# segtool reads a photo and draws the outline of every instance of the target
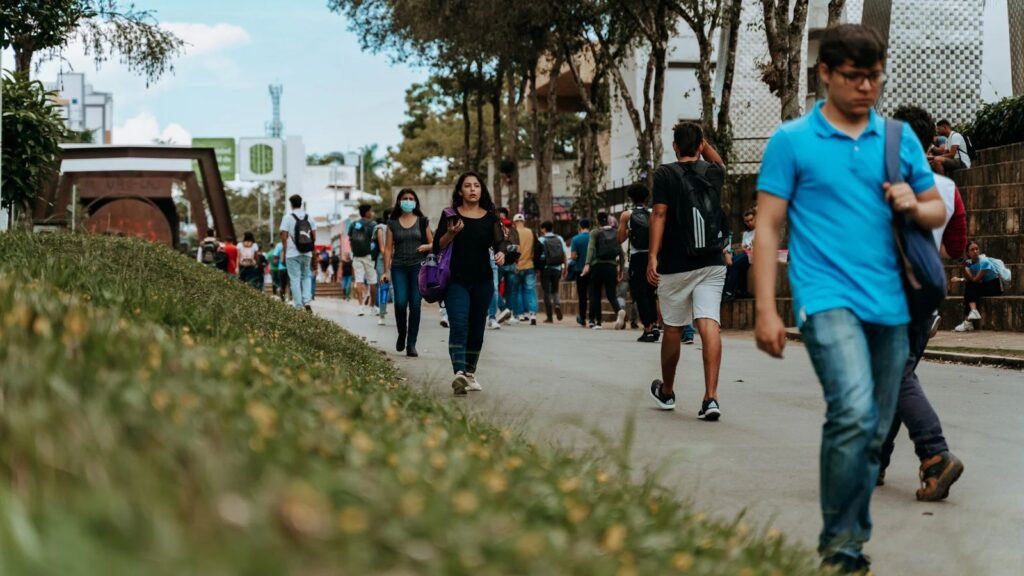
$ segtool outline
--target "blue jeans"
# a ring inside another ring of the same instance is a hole
[[[816,373],[822,386],[827,407],[820,456],[820,495],[824,526],[819,538],[819,553],[826,557],[838,553],[859,556],[863,545],[871,535],[870,499],[879,473],[881,448],[893,421],[903,371],[909,352],[907,325],[886,326],[862,322],[849,309],[839,308],[810,315],[802,329],[803,339]]]
[[[538,306],[536,288],[536,272],[533,268],[517,272],[517,281],[518,295],[520,306],[520,314],[536,314]]]
[[[510,309],[515,317],[519,316],[522,312],[518,298],[518,283],[516,264],[508,264],[499,268],[499,279],[503,279],[505,283],[505,300],[503,308]]]
[[[297,256],[287,257],[285,261],[293,300],[294,307],[300,309],[312,300],[312,292],[311,255],[307,254],[301,254]]]
[[[492,275],[493,279],[494,291],[488,311],[488,318],[495,318],[500,303],[499,282],[499,276],[498,267],[492,258],[491,263]]]
[[[487,317],[487,311],[493,296],[493,283],[489,280],[470,284],[451,282],[446,293],[445,303],[450,327],[449,342],[449,352],[454,373],[463,372],[470,374],[475,374],[482,346]]]
[[[391,273],[391,281],[394,292],[394,311],[399,334],[404,334],[407,346],[414,348],[417,341],[421,312],[421,297],[418,287],[419,264],[408,266],[392,266]]]

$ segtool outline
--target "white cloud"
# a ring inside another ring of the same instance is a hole
[[[249,42],[250,34],[242,27],[226,23],[219,23],[212,26],[199,23],[162,23],[161,27],[173,33],[186,43],[185,49],[186,57],[190,57],[218,52],[228,47]]]
[[[191,145],[191,134],[181,125],[174,123],[170,123],[162,129],[156,117],[148,112],[143,112],[129,119],[122,124],[114,127],[112,137],[113,144],[153,144],[155,139],[174,144]]]

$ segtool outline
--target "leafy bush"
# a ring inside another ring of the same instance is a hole
[[[333,323],[307,316],[158,245],[117,238],[8,234],[0,237],[0,499],[0,573],[25,575],[214,574],[666,574],[813,574],[811,555],[786,543],[778,533],[753,530],[746,523],[713,521],[677,502],[651,479],[632,482],[624,447],[611,449],[606,456],[577,456],[525,442],[515,433],[465,416],[456,404],[400,385],[398,374],[382,356]]]
[[[984,105],[977,114],[974,121],[966,131],[974,146],[979,149],[1006,145],[1020,142],[1024,142],[1024,95],[1012,98],[1008,97],[997,102]]]

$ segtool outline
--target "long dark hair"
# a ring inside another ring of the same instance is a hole
[[[452,207],[457,207],[462,205],[463,201],[460,192],[466,178],[471,177],[475,177],[481,185],[481,198],[478,204],[490,214],[495,214],[496,208],[491,196],[487,188],[485,181],[480,174],[474,171],[468,171],[461,174],[457,179],[453,193],[452,200]]]
[[[410,188],[404,188],[395,196],[395,204],[390,213],[390,220],[398,220],[404,212],[401,209],[400,201],[403,196],[408,195],[412,195],[416,203],[416,205],[412,213],[421,218],[424,217],[420,207],[420,201],[415,191]]]

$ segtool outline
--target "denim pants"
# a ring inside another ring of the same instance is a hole
[[[449,323],[449,352],[452,364],[453,373],[464,372],[470,374],[475,374],[482,346],[487,317],[487,311],[493,295],[493,282],[489,280],[472,283],[451,282],[447,290],[445,302]]]
[[[590,294],[591,320],[601,326],[602,320],[601,302],[602,298],[602,291],[617,315],[620,308],[616,292],[618,270],[615,264],[599,263],[591,266],[589,270],[591,295]]]
[[[648,252],[640,252],[630,256],[629,277],[629,284],[632,297],[637,309],[641,324],[645,327],[653,325],[657,320],[656,295],[656,287],[649,283],[646,276],[649,257]]]
[[[536,274],[533,268],[517,272],[517,282],[518,294],[520,305],[520,314],[536,314],[538,306],[536,288]]]
[[[748,275],[751,263],[747,254],[745,252],[737,254],[733,258],[733,264],[728,268],[724,290],[724,295],[736,297],[734,296],[747,292]]]
[[[285,261],[293,300],[293,304],[295,308],[301,308],[312,300],[312,292],[311,255],[307,254],[301,254],[297,256],[287,257]]]
[[[560,268],[546,268],[541,271],[541,277],[543,297],[546,317],[551,320],[553,311],[552,304],[559,309],[561,305],[559,287],[562,273]]]
[[[923,460],[948,450],[939,419],[927,398],[916,375],[916,368],[927,345],[932,318],[928,318],[926,322],[908,326],[908,336],[910,352],[904,368],[903,377],[900,387],[895,417],[881,451],[881,469],[884,470],[888,467],[893,450],[895,439],[902,423],[906,425],[910,437],[914,444],[917,457]]]
[[[861,322],[850,309],[840,308],[816,313],[808,317],[802,328],[804,342],[823,390],[827,408],[820,455],[820,495],[824,526],[819,538],[819,553],[826,557],[838,553],[859,556],[863,545],[870,537],[872,524],[869,507],[879,471],[881,446],[890,429],[896,407],[901,377],[909,351],[906,325],[886,326]]]
[[[518,296],[518,280],[516,264],[507,264],[499,268],[499,278],[505,282],[504,308],[510,309],[516,318],[522,313]]]
[[[499,275],[498,266],[492,258],[491,263],[494,291],[488,311],[488,318],[496,318],[497,311],[500,304],[499,281]]]
[[[394,302],[394,312],[399,334],[405,336],[406,346],[414,348],[417,341],[421,314],[421,297],[418,286],[419,265],[399,266],[392,265],[391,278]]]

